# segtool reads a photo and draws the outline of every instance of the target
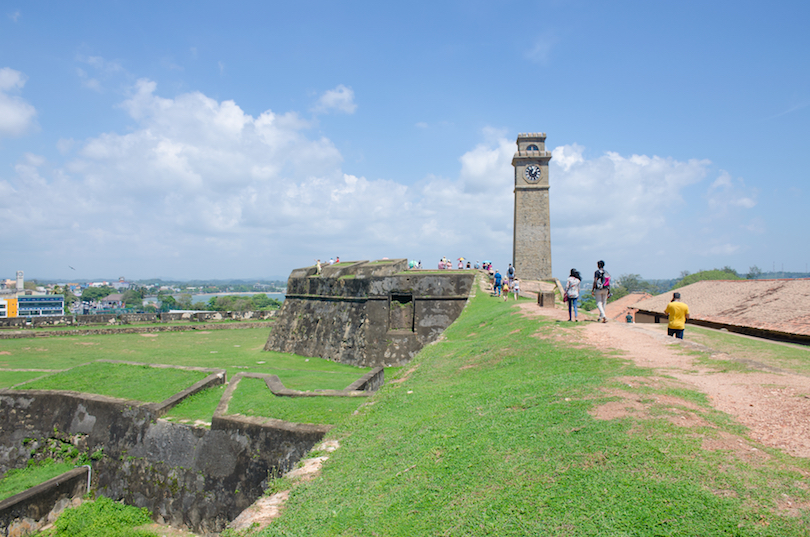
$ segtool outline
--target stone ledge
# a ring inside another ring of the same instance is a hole
[[[79,467],[60,475],[0,502],[0,535],[6,536],[17,535],[26,535],[37,531],[54,520],[58,514],[74,500],[86,493],[89,473],[89,467]]]

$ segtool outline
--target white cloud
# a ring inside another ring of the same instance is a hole
[[[34,107],[18,96],[9,94],[22,89],[28,78],[22,73],[7,67],[0,69],[0,136],[20,136],[36,128],[35,118],[37,113]]]
[[[98,92],[102,91],[101,85],[99,80],[94,78],[90,78],[87,72],[81,68],[77,68],[76,72],[80,79],[83,86],[87,88]]]
[[[13,12],[8,14],[8,17],[15,23],[17,23],[21,16],[21,11],[17,10]]]
[[[735,208],[750,209],[754,207],[757,203],[756,199],[758,194],[757,189],[747,187],[743,179],[734,179],[725,171],[721,171],[720,175],[709,187],[706,194],[708,205],[715,217],[722,217]]]
[[[313,110],[316,112],[327,113],[332,111],[336,111],[351,114],[355,112],[357,106],[354,100],[354,93],[352,89],[341,84],[331,90],[327,90],[318,100]]]
[[[706,160],[679,161],[655,156],[635,155],[626,158],[612,151],[590,161],[583,157],[584,147],[573,144],[554,148],[550,165],[552,207],[551,213],[554,238],[572,250],[584,252],[597,252],[620,248],[631,249],[647,243],[655,233],[670,225],[670,216],[683,205],[682,189],[702,180],[710,163]]]
[[[111,60],[107,60],[100,56],[94,56],[79,54],[74,59],[85,67],[76,67],[76,73],[83,87],[87,88],[100,93],[104,91],[103,83],[108,82],[115,77],[122,76],[129,79],[129,74],[119,61]]]
[[[0,229],[18,230],[3,244],[10,257],[49,267],[55,259],[74,265],[84,275],[125,274],[129,277],[238,277],[285,276],[291,268],[336,255],[346,260],[409,255],[432,267],[441,256],[494,259],[501,269],[511,259],[514,174],[511,161],[516,145],[502,129],[483,129],[480,143],[460,156],[457,177],[427,176],[411,185],[344,172],[342,156],[329,139],[311,135],[313,125],[292,112],[280,113],[269,110],[255,116],[246,113],[233,101],[217,101],[197,91],[170,97],[160,96],[156,82],[143,78],[134,84],[122,106],[133,122],[123,133],[107,132],[82,141],[61,140],[56,144],[66,160],[57,164],[33,153],[20,156],[12,178],[0,177],[0,199],[11,199],[24,210],[7,210],[0,200]],[[573,144],[554,148],[551,164],[551,217],[555,272],[605,257],[616,272],[645,273],[635,267],[617,268],[619,256],[632,260],[658,256],[670,228],[679,231],[682,212],[691,205],[683,193],[705,177],[710,162],[610,153],[588,160],[583,147]],[[687,246],[701,252],[729,252],[736,237],[714,237],[694,232]],[[35,240],[39,248],[32,254],[30,244]],[[714,190],[726,188],[721,180]]]
[[[529,50],[525,51],[525,57],[531,61],[536,63],[545,64],[548,62],[552,49],[557,42],[557,38],[550,34],[546,33],[537,37]]]
[[[584,162],[583,153],[585,148],[575,143],[571,145],[559,146],[553,149],[552,154],[555,163],[561,167],[562,167],[563,171],[568,172],[572,166],[583,163]]]

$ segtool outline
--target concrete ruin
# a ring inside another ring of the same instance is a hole
[[[409,270],[407,259],[347,262],[324,266],[319,274],[314,266],[294,270],[288,280],[285,301],[264,350],[294,353],[299,355],[322,358],[362,367],[399,366],[409,363],[422,347],[436,340],[463,310],[473,285],[475,272],[470,270],[444,271]]]

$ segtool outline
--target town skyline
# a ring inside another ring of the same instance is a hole
[[[0,275],[70,281],[114,274],[137,280],[285,279],[293,269],[335,256],[350,260],[408,257],[434,269],[440,257],[491,260],[503,271],[512,258],[513,170],[511,164],[518,132],[543,131],[554,157],[549,163],[553,276],[564,278],[572,266],[587,274],[601,258],[614,275],[630,273],[656,280],[729,265],[743,275],[753,265],[764,271],[808,272],[810,242],[797,222],[807,201],[808,173],[800,158],[808,140],[810,40],[805,30],[810,8],[801,2],[782,2],[763,12],[756,3],[681,3],[677,5],[549,3],[417,2],[407,6],[317,3],[310,6],[270,6],[252,2],[222,10],[212,2],[186,5],[23,5],[0,12],[0,227],[3,231]]]

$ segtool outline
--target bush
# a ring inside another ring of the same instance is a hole
[[[715,269],[707,271],[701,271],[694,274],[687,275],[673,285],[672,289],[676,289],[699,281],[710,280],[739,280],[743,279],[738,276],[734,270],[729,267],[725,267],[722,269]]]
[[[84,503],[78,507],[65,510],[54,523],[55,529],[54,537],[157,537],[154,533],[143,530],[136,530],[135,527],[151,522],[150,513],[146,508],[138,508],[115,502],[105,497],[99,497],[96,501]]]

